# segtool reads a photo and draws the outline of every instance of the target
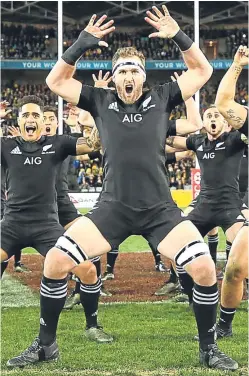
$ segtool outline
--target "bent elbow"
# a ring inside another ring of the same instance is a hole
[[[209,62],[207,62],[207,63],[203,69],[202,70],[202,75],[205,79],[206,81],[204,82],[207,82],[211,77],[213,73],[213,68]]]

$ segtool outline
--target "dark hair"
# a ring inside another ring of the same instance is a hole
[[[58,118],[58,111],[57,107],[52,106],[48,106],[48,105],[44,107],[44,111],[42,112],[53,112],[56,117]]]
[[[22,107],[23,106],[30,103],[35,104],[37,104],[40,108],[43,113],[44,108],[44,104],[42,100],[38,97],[34,95],[27,95],[29,96],[25,96],[21,99],[20,100],[18,104],[19,111],[21,111]]]

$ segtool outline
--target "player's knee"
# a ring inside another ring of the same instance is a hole
[[[82,283],[87,284],[92,284],[96,283],[97,279],[98,279],[97,275],[97,271],[95,265],[90,261],[86,261],[75,267],[74,272],[81,281]]]
[[[189,273],[196,283],[201,284],[208,284],[213,282],[216,280],[215,273],[215,266],[211,258],[208,246],[205,243],[198,240],[190,243],[177,253],[175,260],[176,264],[182,267]]]
[[[44,264],[44,274],[49,278],[54,278],[58,279],[63,278],[74,268],[75,264],[67,255],[59,250],[55,247],[54,247],[47,253]]]
[[[247,276],[247,266],[244,266],[239,264],[235,262],[236,263],[230,263],[227,265],[224,278],[226,282],[230,283],[234,283],[243,281]]]

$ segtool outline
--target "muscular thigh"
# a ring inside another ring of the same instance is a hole
[[[54,247],[58,239],[65,232],[64,228],[58,223],[54,222],[52,223],[44,223],[34,227],[31,232],[30,235],[30,242],[33,242],[30,245],[34,247],[41,255],[45,257],[50,249]]]
[[[1,247],[7,256],[8,259],[14,255],[16,251],[30,245],[28,242],[23,225],[20,224],[14,221],[9,220],[4,218],[1,222]]]
[[[231,251],[229,255],[229,257],[227,265],[228,268],[235,268],[241,270],[243,275],[244,273],[244,278],[248,278],[248,264],[249,250],[248,245],[249,247],[248,240],[248,228],[247,226],[243,226],[238,233],[235,239],[234,240]]]
[[[173,260],[177,253],[184,247],[190,243],[194,241],[199,241],[203,242],[203,238],[200,233],[197,229],[190,221],[186,220],[186,221],[180,223],[173,228],[160,243],[158,246],[158,251],[162,254]]]

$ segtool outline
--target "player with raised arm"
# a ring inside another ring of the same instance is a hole
[[[243,283],[245,278],[248,278],[248,218],[237,235],[232,245],[227,264],[223,281],[221,293],[221,297],[220,318],[217,327],[217,331],[218,337],[227,337],[232,336],[232,323],[237,309],[242,299],[243,293]],[[236,129],[248,138],[248,108],[236,102],[235,101],[236,84],[244,66],[248,65],[249,61],[249,49],[245,46],[240,46],[234,58],[233,63],[224,76],[220,83],[217,94],[216,100],[216,104],[219,110],[231,126]],[[244,204],[248,204],[248,190],[244,199]]]
[[[69,228],[63,236],[59,238],[55,246],[49,253],[45,261],[43,282],[47,288],[50,282],[55,288],[71,270],[81,279],[83,262],[90,257],[106,253],[133,234],[141,234],[157,248],[159,252],[172,259],[180,266],[186,269],[195,281],[194,293],[202,298],[193,303],[200,339],[200,362],[208,367],[226,370],[234,370],[238,368],[238,364],[219,350],[215,342],[215,327],[218,292],[214,265],[207,246],[195,226],[184,217],[173,201],[168,186],[165,168],[165,143],[168,127],[167,122],[170,113],[176,105],[189,98],[206,83],[212,73],[212,68],[201,51],[180,29],[163,4],[162,13],[157,7],[153,7],[154,13],[148,11],[145,20],[158,30],[149,37],[172,38],[182,52],[188,71],[175,82],[155,87],[143,94],[143,84],[146,78],[144,55],[133,48],[118,49],[113,58],[113,80],[116,87],[116,91],[95,88],[87,86],[74,79],[75,64],[86,50],[105,43],[99,40],[114,29],[112,21],[105,23],[106,15],[97,20],[95,14],[75,43],[66,51],[50,72],[46,81],[51,90],[73,104],[90,112],[94,119],[99,132],[105,158],[106,174],[100,199],[94,208]],[[8,366],[23,366],[27,364],[52,359],[48,349],[52,346],[58,350],[56,343],[56,332],[59,315],[59,307],[52,321],[49,312],[57,307],[53,299],[54,293],[51,289],[50,298],[45,299],[41,290],[41,319],[46,325],[40,325],[39,338],[23,353],[8,361]],[[138,151],[141,157],[136,158]],[[40,355],[46,353],[41,360]]]
[[[100,343],[108,343],[113,341],[113,337],[103,331],[103,328],[98,323],[98,304],[101,287],[100,268],[100,257],[95,258],[84,263],[85,271],[81,286],[82,292],[82,303],[86,319],[86,328],[83,335],[88,339]],[[68,192],[68,182],[67,177],[71,156],[68,156],[58,167],[56,179],[56,188],[59,222],[66,230],[81,217],[80,213],[75,207],[69,197]],[[44,106],[44,117],[43,134],[50,136],[55,136],[57,131],[58,125],[57,109],[50,106]],[[72,133],[72,136],[77,138],[82,137],[82,133]]]

